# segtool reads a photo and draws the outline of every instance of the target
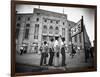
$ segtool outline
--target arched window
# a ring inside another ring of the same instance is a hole
[[[55,34],[58,34],[59,32],[59,28],[57,27],[55,27]]]
[[[25,34],[24,39],[28,39],[29,33],[30,24],[26,24],[25,30]]]
[[[48,26],[44,25],[44,29],[47,29],[47,27]]]
[[[45,24],[43,27],[43,33],[47,33],[47,26]]]
[[[51,25],[49,28],[49,33],[52,34],[53,32],[53,27]]]
[[[49,29],[53,29],[53,27],[51,25]]]
[[[26,24],[26,27],[30,27],[30,24]]]
[[[58,26],[57,28],[56,26],[55,30],[59,30]]]
[[[34,39],[38,39],[39,29],[39,24],[35,24],[34,36]]]
[[[30,21],[30,17],[28,17],[27,20]]]

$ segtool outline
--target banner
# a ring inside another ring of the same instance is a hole
[[[71,35],[72,37],[78,34],[82,31],[82,23],[81,25],[82,20],[81,20],[77,22],[76,25],[71,28]]]

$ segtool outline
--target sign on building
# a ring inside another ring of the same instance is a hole
[[[82,27],[81,20],[77,22],[75,26],[71,28],[71,35],[72,37],[78,34],[82,31]]]

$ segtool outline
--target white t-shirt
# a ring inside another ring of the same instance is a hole
[[[23,47],[21,45],[20,49],[23,50]]]
[[[55,48],[58,44],[59,46],[59,44],[57,40],[55,40],[54,45]]]
[[[55,45],[54,44],[53,42],[49,42],[49,48],[51,48]]]
[[[61,46],[64,45],[64,44],[61,40]]]

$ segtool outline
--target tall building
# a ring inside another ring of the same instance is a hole
[[[16,48],[18,52],[20,48],[20,46],[24,45],[27,51],[27,53],[36,52],[38,52],[38,49],[41,44],[41,42],[42,44],[44,40],[45,41],[49,42],[51,38],[60,37],[60,36],[65,37],[65,41],[68,47],[68,50],[70,50],[70,47],[71,43],[70,45],[71,41],[76,47],[77,49],[78,45],[82,50],[84,47],[83,33],[82,32],[79,34],[73,37],[71,37],[71,28],[77,24],[73,22],[68,20],[67,17],[67,15],[65,14],[58,13],[44,10],[40,9],[37,9],[35,7],[33,13],[29,14],[28,12],[27,14],[21,13],[17,13],[16,16]],[[87,42],[91,41],[87,37],[88,37],[87,33],[84,34],[86,34],[86,39],[88,39]],[[86,32],[86,28],[85,31]]]

